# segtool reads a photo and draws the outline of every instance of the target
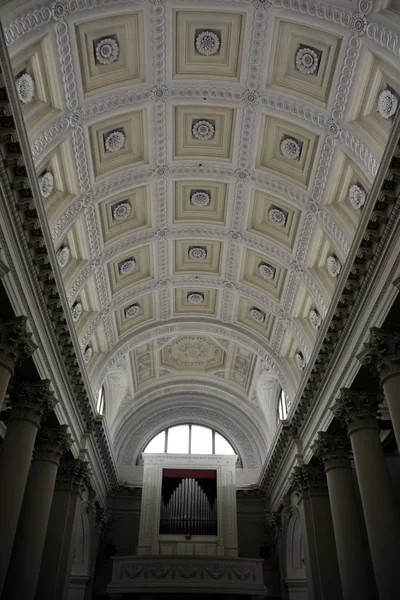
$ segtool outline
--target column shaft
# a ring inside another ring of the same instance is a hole
[[[367,549],[363,532],[363,526],[357,504],[351,468],[339,467],[326,471],[327,480],[338,560],[344,600],[374,600],[376,596],[375,582],[371,574],[372,565]]]
[[[29,474],[9,568],[7,576],[3,600],[12,600],[19,598],[34,600],[42,557],[52,500],[60,456],[70,447],[72,441],[67,431],[68,427],[63,425],[41,428],[37,435],[34,456]],[[21,577],[21,565],[23,565],[23,577]]]
[[[398,373],[383,382],[383,387],[387,404],[389,411],[396,440],[399,453],[400,453],[400,373]]]
[[[351,434],[351,440],[367,531],[380,600],[393,600],[399,592],[399,585],[398,574],[400,567],[399,541],[400,537],[400,519],[388,472],[386,466],[378,429],[358,429]]]
[[[15,420],[9,423],[0,454],[0,517],[1,521],[0,550],[0,597],[2,592],[11,555],[26,483],[30,465],[37,429],[37,425],[31,422]]]

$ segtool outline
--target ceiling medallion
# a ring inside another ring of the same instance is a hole
[[[398,107],[398,99],[394,93],[388,89],[384,89],[380,94],[378,98],[378,112],[382,118],[387,119],[391,118],[396,112]]]
[[[327,257],[327,267],[329,275],[333,277],[337,277],[339,274],[341,270],[341,264],[338,258],[335,255],[331,255]]]
[[[25,104],[29,104],[33,99],[35,95],[35,84],[32,76],[27,73],[23,73],[21,76],[16,79],[17,94],[20,101]]]
[[[256,105],[259,101],[259,96],[258,92],[254,90],[246,89],[243,93],[243,101],[248,105]]]
[[[69,14],[69,4],[67,0],[54,0],[51,6],[52,10],[52,13],[55,20],[61,20],[67,18]]]
[[[83,310],[82,304],[79,302],[75,302],[71,308],[71,313],[73,321],[76,322],[78,321],[82,314]]]
[[[130,215],[132,210],[129,201],[122,201],[112,206],[112,214],[113,220],[117,221],[121,221],[127,219]]]
[[[324,127],[328,134],[329,135],[333,137],[337,137],[338,136],[340,131],[340,127],[337,121],[333,119],[328,119]]]
[[[193,345],[189,345],[184,347],[184,355],[188,358],[198,358],[203,355],[204,352],[198,347]]]
[[[192,304],[198,305],[203,303],[204,301],[204,294],[200,292],[189,292],[187,295],[187,301]]]
[[[199,190],[194,192],[190,195],[190,203],[195,206],[202,207],[207,206],[209,205],[211,201],[211,197],[209,191]]]
[[[125,135],[122,131],[116,130],[106,134],[104,144],[106,151],[111,153],[116,152],[121,150],[125,147],[126,141]]]
[[[118,263],[118,269],[120,274],[122,275],[126,275],[132,273],[136,268],[136,262],[133,257],[132,257]]]
[[[276,270],[275,268],[267,263],[260,263],[258,270],[261,276],[266,279],[269,280],[275,279],[274,278]]]
[[[364,204],[366,200],[366,193],[364,189],[358,184],[354,184],[350,186],[348,193],[349,202],[354,209],[357,210],[361,209]]]
[[[367,20],[364,14],[358,13],[357,13],[353,15],[349,25],[350,29],[354,35],[356,35],[360,37],[364,35],[366,31],[367,27]]]
[[[279,227],[283,227],[286,225],[287,217],[287,213],[276,207],[271,207],[268,212],[268,217],[270,222],[275,226]]]
[[[204,56],[210,56],[215,55],[218,51],[220,47],[220,38],[215,32],[204,30],[199,33],[196,37],[195,42],[196,49],[198,53]]]
[[[300,370],[304,370],[305,366],[305,360],[302,354],[303,353],[297,352],[295,355],[295,361],[297,366]]]
[[[252,307],[249,312],[250,317],[255,321],[258,323],[264,323],[266,317],[266,313],[254,307]]]
[[[169,95],[168,88],[164,85],[160,85],[162,86],[157,86],[153,87],[151,93],[151,97],[154,101],[159,102],[164,100],[168,97],[168,93]]]
[[[272,0],[253,0],[253,4],[255,7],[256,8],[261,8],[265,9],[271,6],[272,2]]]
[[[48,171],[45,171],[39,178],[39,186],[42,197],[47,198],[50,196],[53,191],[54,187],[54,177],[52,173]]]
[[[119,52],[119,47],[118,43],[116,39],[110,38],[103,38],[96,44],[95,53],[96,58],[97,62],[103,65],[108,65],[113,63],[118,60]]]
[[[189,259],[192,260],[205,260],[207,256],[207,249],[203,247],[197,246],[191,246],[193,247],[189,247],[188,254]]]
[[[297,51],[295,58],[296,69],[301,72],[305,74],[312,74],[316,73],[319,65],[319,61],[318,56],[314,49],[307,47],[300,47]]]
[[[68,263],[70,258],[70,250],[67,246],[64,246],[60,247],[56,254],[58,263],[61,268],[65,267]]]
[[[93,351],[92,347],[89,344],[85,349],[83,353],[83,358],[85,363],[88,363],[92,357]]]
[[[214,126],[210,121],[206,120],[200,120],[192,124],[192,133],[193,137],[199,140],[209,140],[213,138],[215,134],[215,130]]]
[[[311,309],[309,313],[309,320],[311,325],[314,329],[318,329],[322,323],[322,319],[318,311],[314,309]]]
[[[281,141],[280,148],[281,154],[286,158],[293,160],[298,160],[300,156],[301,150],[300,144],[295,139],[290,137],[287,137]]]
[[[138,316],[141,311],[141,307],[140,304],[136,303],[131,305],[124,310],[124,316],[129,319]]]

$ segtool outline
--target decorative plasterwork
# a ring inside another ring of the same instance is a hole
[[[245,13],[189,10],[174,10],[172,15],[173,21],[173,37],[174,43],[172,60],[173,68],[173,78],[178,79],[215,79],[229,81],[240,81],[242,49],[245,25]]]
[[[108,16],[102,19],[96,19],[80,23],[76,28],[76,40],[78,48],[84,93],[88,96],[114,89],[119,86],[134,85],[145,81],[145,65],[143,11],[116,16]]]

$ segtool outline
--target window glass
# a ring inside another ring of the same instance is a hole
[[[206,427],[193,425],[191,427],[191,454],[212,454],[212,430]]]
[[[219,433],[215,432],[215,454],[223,454],[230,455],[235,454],[235,451],[226,439],[222,437]]]
[[[283,390],[281,390],[281,392],[278,405],[279,409],[279,418],[284,421],[287,417],[287,405],[286,396]]]
[[[144,452],[149,453],[164,453],[165,451],[165,431],[163,431],[160,433],[151,440],[145,449]]]
[[[189,453],[189,425],[179,425],[168,429],[168,441],[167,452],[170,453],[183,453],[181,454]]]
[[[104,388],[102,385],[101,387],[98,394],[96,410],[97,409],[98,414],[103,415],[104,413]]]

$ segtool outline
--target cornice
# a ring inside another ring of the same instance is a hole
[[[358,308],[362,302],[376,271],[376,267],[384,253],[386,245],[390,242],[390,233],[398,221],[400,209],[400,201],[394,193],[397,183],[399,145],[400,117],[397,116],[385,153],[371,191],[370,197],[376,199],[364,217],[364,225],[360,230],[351,253],[353,259],[344,274],[336,295],[328,314],[325,325],[325,333],[320,347],[315,349],[316,358],[314,363],[311,357],[309,372],[304,379],[306,383],[293,404],[294,408],[288,422],[288,429],[284,428],[276,440],[260,480],[261,487],[268,492],[292,437],[299,436],[303,426],[319,398],[319,391],[331,375],[331,368],[335,368],[334,358],[339,354],[346,341],[346,332],[357,316]]]
[[[52,264],[55,259],[53,247],[48,256],[48,243],[42,230],[40,210],[36,210],[36,198],[40,197],[35,171],[30,153],[18,100],[16,96],[15,87],[2,32],[0,38],[0,69],[1,87],[8,89],[2,104],[2,113],[6,116],[9,133],[3,134],[0,140],[3,159],[0,164],[0,175],[2,187],[9,203],[13,228],[17,230],[23,253],[33,287],[32,291],[41,301],[43,313],[46,319],[46,329],[53,343],[56,353],[60,353],[60,362],[57,366],[68,380],[76,407],[81,416],[84,431],[94,421],[94,412],[90,401],[91,393],[82,377],[83,370],[80,366],[81,358],[76,356],[72,340],[68,321],[65,317],[58,289],[62,289],[52,268]],[[108,479],[108,485],[112,486],[117,484],[117,476],[109,446],[97,435],[96,440]]]

